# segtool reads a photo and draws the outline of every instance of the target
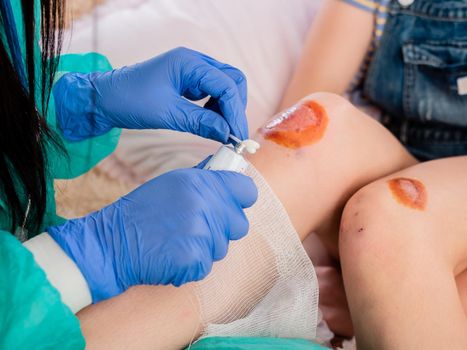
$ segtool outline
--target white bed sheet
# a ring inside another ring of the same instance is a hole
[[[98,8],[97,14],[76,21],[68,35],[66,51],[71,52],[97,51],[106,55],[116,67],[141,61],[177,46],[185,46],[205,53],[240,68],[247,75],[249,90],[248,114],[250,131],[254,131],[275,112],[300,53],[307,30],[322,0],[107,0],[106,4]],[[218,144],[191,135],[166,131],[124,131],[116,153],[100,166],[116,177],[141,181],[175,168],[192,166],[216,150]]]

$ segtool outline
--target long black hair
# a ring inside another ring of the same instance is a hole
[[[0,187],[0,195],[8,207],[12,233],[23,222],[29,205],[30,207],[29,215],[25,225],[28,230],[35,231],[41,226],[46,208],[46,175],[47,169],[46,148],[51,144],[55,143],[53,135],[47,127],[44,117],[46,113],[61,46],[64,23],[64,0],[21,0],[22,12],[22,20],[25,33],[17,33],[10,0],[1,0],[0,10],[0,19],[5,35],[0,40]],[[40,6],[41,18],[36,18],[35,13],[36,6]],[[36,33],[40,29],[40,52],[35,52],[39,46]],[[17,37],[24,37],[24,43],[18,42]],[[22,43],[25,49],[23,56],[20,51]]]

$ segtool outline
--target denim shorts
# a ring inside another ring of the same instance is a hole
[[[424,160],[467,154],[467,0],[416,0],[408,7],[401,6],[398,1],[393,0],[390,4],[388,18],[382,38],[371,63],[364,84],[364,93],[374,103],[383,109],[387,116],[382,121],[417,158]]]

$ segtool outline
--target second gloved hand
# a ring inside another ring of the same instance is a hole
[[[68,73],[57,82],[53,90],[57,114],[57,119],[66,139],[74,141],[103,134],[114,127],[130,129],[168,129],[187,132],[226,143],[230,133],[242,139],[248,138],[248,128],[245,112],[247,100],[247,88],[245,76],[237,69],[198,52],[184,48],[177,48],[147,61],[134,65],[103,73],[82,74],[78,73]],[[199,100],[211,95],[211,100],[202,108],[187,100]]]
[[[213,262],[224,258],[227,253],[229,241],[239,239],[248,233],[249,223],[242,209],[252,206],[257,198],[257,190],[251,178],[234,172],[218,171],[208,171],[197,169],[184,169],[170,172],[152,180],[105,208],[80,219],[71,220],[60,226],[49,227],[47,231],[78,266],[89,285],[94,302],[107,299],[121,293],[132,286],[142,284],[171,284],[178,286],[188,282],[202,279],[210,272]]]

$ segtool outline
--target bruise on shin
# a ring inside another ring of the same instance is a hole
[[[391,192],[396,201],[401,204],[410,208],[418,210],[425,210],[427,202],[427,195],[426,190],[424,184],[420,181],[415,179],[405,178],[395,178],[388,181],[388,185]]]
[[[312,100],[308,100],[298,104],[286,111],[281,113],[275,118],[260,130],[265,139],[274,142],[279,145],[292,149],[296,149],[313,144],[322,138],[327,128],[329,121],[326,111],[323,106]]]

